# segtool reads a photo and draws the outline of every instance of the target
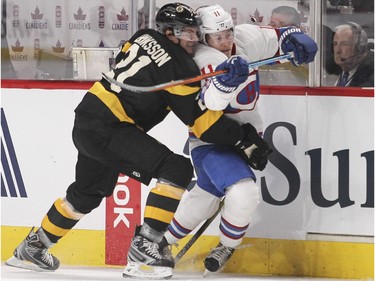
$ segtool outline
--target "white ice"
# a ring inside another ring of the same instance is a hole
[[[131,279],[122,277],[122,268],[116,267],[85,267],[61,266],[56,272],[38,272],[6,266],[2,263],[1,268],[1,280],[13,281],[44,280],[65,281],[69,280],[90,281],[113,281],[117,280],[126,281],[145,281],[141,279]],[[212,281],[210,280],[229,281],[247,280],[256,281],[299,281],[297,280],[306,281],[330,281],[337,280],[344,281],[344,279],[313,278],[291,277],[265,276],[249,276],[218,273],[204,277],[202,273],[176,272],[170,281],[176,280],[183,281],[197,280]]]

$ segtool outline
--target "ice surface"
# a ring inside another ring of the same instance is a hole
[[[122,268],[118,267],[85,267],[61,266],[56,272],[38,272],[6,266],[2,263],[1,268],[1,280],[14,281],[37,280],[44,280],[65,281],[69,280],[90,281],[113,281],[117,280],[126,281],[138,281],[143,279],[131,279],[122,277]],[[211,281],[215,280],[224,281],[236,281],[240,280],[263,281],[267,281],[271,280],[278,281],[322,281],[345,280],[343,279],[313,278],[289,277],[263,276],[248,276],[219,273],[208,275],[210,276],[203,277],[203,273],[175,272],[171,280],[171,281],[176,280],[183,281],[198,280]]]

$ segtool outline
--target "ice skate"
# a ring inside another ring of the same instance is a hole
[[[160,243],[153,242],[140,234],[139,235],[140,226],[137,226],[135,236],[132,240],[127,258],[128,262],[123,273],[123,277],[128,278],[155,279],[168,279],[173,276],[174,261],[167,242],[164,238]]]
[[[20,268],[38,271],[55,271],[59,267],[60,263],[58,259],[48,252],[47,247],[40,241],[40,237],[38,233],[34,231],[34,226],[28,235],[14,251],[13,256],[5,262],[6,265]]]
[[[217,247],[213,249],[209,255],[206,258],[204,262],[206,270],[205,275],[210,272],[216,272],[222,269],[227,262],[233,254],[234,250],[236,249],[224,246],[220,243],[219,243]]]

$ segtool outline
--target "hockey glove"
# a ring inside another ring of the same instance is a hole
[[[222,70],[228,70],[228,72],[224,74],[212,77],[212,81],[216,88],[221,91],[226,93],[230,93],[237,89],[238,86],[243,83],[247,80],[249,74],[249,70],[248,63],[242,58],[238,56],[232,56],[232,57],[220,64],[216,67],[215,71]]]
[[[290,60],[295,66],[305,63],[305,64],[309,63],[313,61],[318,50],[316,42],[310,37],[304,33],[299,28],[295,27],[290,27],[286,28],[279,28],[280,33],[279,44],[283,53],[294,52],[294,58],[290,59]]]
[[[269,149],[267,142],[262,139],[258,134],[255,128],[251,124],[247,123],[242,126],[245,136],[243,141],[239,144],[236,147],[242,157],[247,163],[251,168],[262,171],[266,166],[268,162],[268,155],[273,151]]]

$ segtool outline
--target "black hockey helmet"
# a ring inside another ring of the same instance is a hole
[[[173,3],[167,4],[160,8],[157,14],[155,19],[156,25],[156,30],[164,35],[165,29],[173,29],[174,33],[176,36],[180,35],[184,27],[193,26],[200,28],[201,22],[200,18],[192,8],[182,3],[177,2]]]

